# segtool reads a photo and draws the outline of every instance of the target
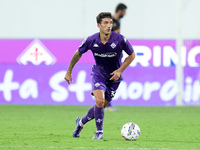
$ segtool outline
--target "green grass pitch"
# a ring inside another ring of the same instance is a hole
[[[94,119],[86,124],[83,129],[80,138],[73,138],[72,133],[75,127],[75,121],[76,117],[84,115],[90,106],[70,106],[24,105],[0,105],[0,150],[13,149],[21,150],[30,149],[44,150],[49,149],[64,149],[69,150],[73,149],[80,150],[129,150],[133,149],[146,150],[168,150],[172,149],[179,150],[187,150],[185,149],[195,150],[200,149],[200,107],[140,107],[118,106],[119,112],[105,112],[104,125],[104,140],[92,140],[95,131],[96,131]],[[140,138],[136,141],[125,141],[121,136],[120,132],[123,125],[128,122],[135,122],[140,126],[141,132]]]

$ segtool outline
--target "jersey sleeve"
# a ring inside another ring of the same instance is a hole
[[[79,52],[83,54],[83,53],[87,52],[89,48],[87,47],[89,47],[88,44],[88,38],[84,39],[78,49]]]
[[[131,55],[134,51],[133,47],[132,46],[126,38],[124,36],[123,43],[123,50],[129,55]]]

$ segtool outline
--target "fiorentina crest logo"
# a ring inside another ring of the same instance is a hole
[[[113,42],[110,46],[114,49],[116,46],[115,42],[114,44]]]
[[[55,55],[54,57],[53,55],[46,47],[41,41],[36,39],[17,57],[17,62],[20,64],[27,65],[29,61],[30,62],[35,65],[39,65],[43,62],[47,65],[51,65],[55,63],[56,61]]]
[[[101,85],[98,83],[99,82],[95,83],[95,87],[99,87]]]

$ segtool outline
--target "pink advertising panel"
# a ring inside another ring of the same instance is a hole
[[[43,40],[36,39],[32,40],[14,40],[0,40],[0,104],[35,104],[70,105],[94,105],[94,100],[91,94],[90,74],[92,65],[94,61],[92,54],[90,51],[84,54],[74,69],[73,74],[73,82],[69,86],[64,79],[67,67],[74,53],[82,42],[82,40]],[[175,48],[175,40],[128,40],[133,45],[136,55],[134,62],[125,70],[122,82],[113,100],[113,104],[118,105],[154,106],[176,106],[175,98],[177,93],[177,87],[175,79],[175,66],[177,63],[178,59]],[[182,63],[184,75],[183,83],[184,85],[183,91],[184,95],[183,100],[183,105],[200,105],[200,40],[188,40],[184,42],[184,46],[182,49]],[[122,60],[123,61],[126,56],[124,53]]]

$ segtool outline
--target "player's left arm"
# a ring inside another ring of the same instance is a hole
[[[112,77],[111,76],[110,80],[117,81],[119,79],[123,72],[130,64],[134,59],[135,58],[135,54],[133,50],[133,53],[127,57],[120,67],[121,68],[119,68],[111,73]]]

